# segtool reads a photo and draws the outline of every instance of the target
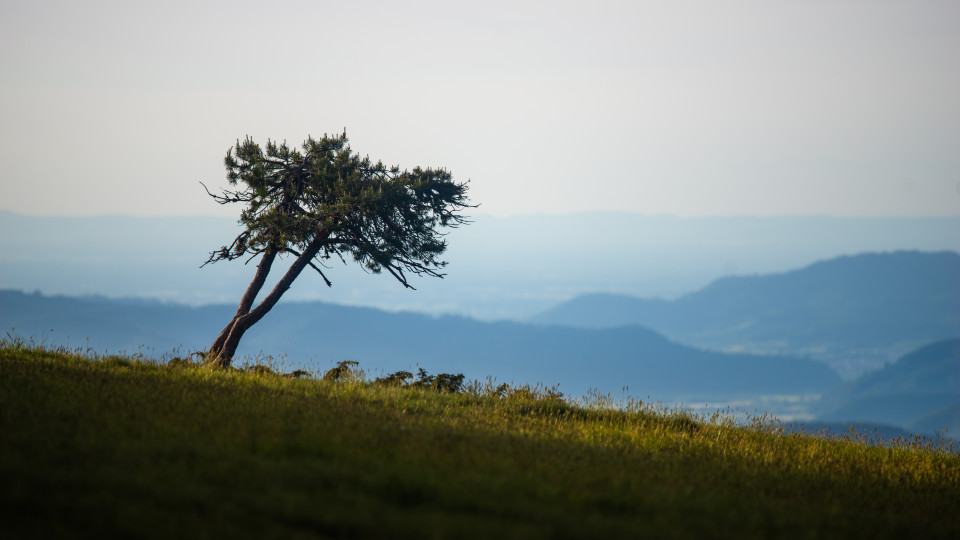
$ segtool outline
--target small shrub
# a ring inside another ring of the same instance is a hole
[[[435,376],[430,374],[422,368],[418,368],[418,379],[409,385],[416,388],[433,390],[442,393],[456,393],[460,392],[463,386],[464,374],[456,374],[442,373]]]
[[[357,378],[357,374],[353,367],[359,365],[358,361],[346,360],[338,363],[337,366],[326,372],[323,377],[323,380],[333,382],[338,382],[348,380],[352,380]]]
[[[196,363],[187,358],[176,357],[171,359],[167,362],[167,366],[171,368],[177,369],[190,368],[196,367]]]
[[[245,369],[247,372],[252,373],[259,375],[274,375],[276,374],[274,370],[268,366],[260,364],[257,364],[246,367]]]
[[[403,387],[408,385],[407,380],[413,378],[413,374],[407,371],[398,371],[385,377],[377,378],[374,383],[382,386],[395,387]]]
[[[431,386],[431,389],[443,393],[459,393],[463,385],[464,375],[462,374],[455,374],[441,373],[435,377]]]
[[[416,380],[409,381],[415,377],[410,371],[398,371],[385,377],[377,378],[373,383],[381,386],[411,388],[430,390],[442,393],[461,393],[464,388],[464,374],[456,374],[442,373],[435,375],[431,375],[425,369],[419,368]]]

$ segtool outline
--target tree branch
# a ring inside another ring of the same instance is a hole
[[[402,269],[398,268],[395,271],[392,265],[388,264],[383,266],[385,268],[406,288],[413,290],[417,290],[413,286],[409,284],[406,278],[403,274]]]
[[[320,268],[315,265],[312,261],[308,261],[308,265],[316,271],[317,271],[324,281],[328,287],[332,287],[332,282],[328,279]],[[284,250],[298,257],[302,257],[302,254],[293,249],[288,247]]]
[[[254,279],[251,283],[244,295],[238,308],[237,315],[241,316],[248,313],[257,295],[262,288],[273,264],[278,252],[274,249],[268,249],[264,254],[262,259],[258,266]]]
[[[273,308],[282,296],[290,287],[297,277],[322,248],[326,238],[315,238],[293,263],[284,275],[277,283],[268,295],[253,309],[243,316],[243,327],[248,328],[261,319],[269,310]]]
[[[212,197],[217,203],[223,205],[236,202],[251,202],[252,197],[241,192],[224,190],[222,195],[218,195],[211,192],[203,182],[199,182],[204,188],[208,195]]]

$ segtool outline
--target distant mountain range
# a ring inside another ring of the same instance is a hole
[[[577,295],[598,292],[649,298],[673,298],[702,288],[723,276],[779,273],[842,255],[907,249],[960,252],[960,218],[852,218],[810,216],[683,218],[679,217],[597,212],[566,215],[474,216],[474,222],[451,232],[449,239],[447,278],[416,280],[417,291],[404,290],[389,276],[369,274],[354,265],[333,264],[327,273],[334,285],[328,289],[318,276],[304,275],[287,294],[286,300],[307,300],[436,314],[458,314],[486,320],[524,320]],[[0,211],[0,288],[77,296],[99,294],[114,298],[150,298],[196,306],[237,301],[255,270],[238,262],[201,266],[210,252],[233,239],[237,232],[236,217],[141,217],[119,216],[79,217],[36,217]]]
[[[422,367],[431,372],[461,373],[478,381],[492,376],[502,382],[557,384],[566,395],[584,395],[591,391],[671,401],[692,394],[707,400],[758,394],[820,394],[840,384],[840,378],[824,364],[806,359],[706,352],[671,342],[654,332],[638,327],[602,329],[574,329],[507,322],[487,323],[459,317],[438,317],[316,303],[282,303],[248,332],[239,352],[252,357],[264,352],[289,368],[327,369],[340,360],[357,360],[372,376]],[[179,348],[181,354],[206,348],[236,308],[226,305],[193,308],[156,302],[57,297],[0,290],[0,327],[45,343],[101,352],[123,350],[155,357]]]
[[[721,278],[703,289],[672,301],[643,299],[620,295],[582,295],[531,318],[532,323],[586,328],[610,328],[635,325],[653,329],[678,342],[713,350],[802,356],[824,361],[848,379],[877,368],[920,346],[960,335],[960,254],[953,252],[921,253],[912,250],[841,257],[816,263],[802,269],[778,274]]]

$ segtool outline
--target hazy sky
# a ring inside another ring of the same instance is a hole
[[[221,158],[238,137],[286,139],[290,143],[346,128],[354,150],[402,167],[443,166],[471,184],[473,197],[487,214],[613,210],[688,216],[748,214],[960,215],[960,2],[919,0],[576,2],[377,2],[109,1],[62,2],[3,0],[0,7],[0,209],[45,215],[135,214],[237,214],[214,204],[198,184],[225,185]]]

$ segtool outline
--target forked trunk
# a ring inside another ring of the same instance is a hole
[[[222,331],[207,353],[205,364],[211,367],[223,369],[230,367],[234,355],[244,333],[274,307],[281,297],[290,287],[295,279],[317,254],[323,245],[324,237],[313,241],[298,257],[280,280],[256,308],[250,309],[256,297],[263,286],[277,253],[275,250],[267,250],[258,266],[257,273],[246,291],[235,315]]]
[[[239,320],[248,314],[253,303],[263,286],[269,273],[277,254],[276,250],[270,249],[265,252],[258,266],[256,274],[244,294],[238,307],[237,311],[232,319],[221,332],[207,353],[205,364],[211,367],[224,369],[229,367],[243,333],[245,329],[238,332],[237,324]]]
[[[232,320],[224,329],[221,333],[221,337],[212,345],[207,355],[206,364],[211,367],[219,369],[224,369],[229,368],[242,336],[246,330],[242,325],[243,316]]]

